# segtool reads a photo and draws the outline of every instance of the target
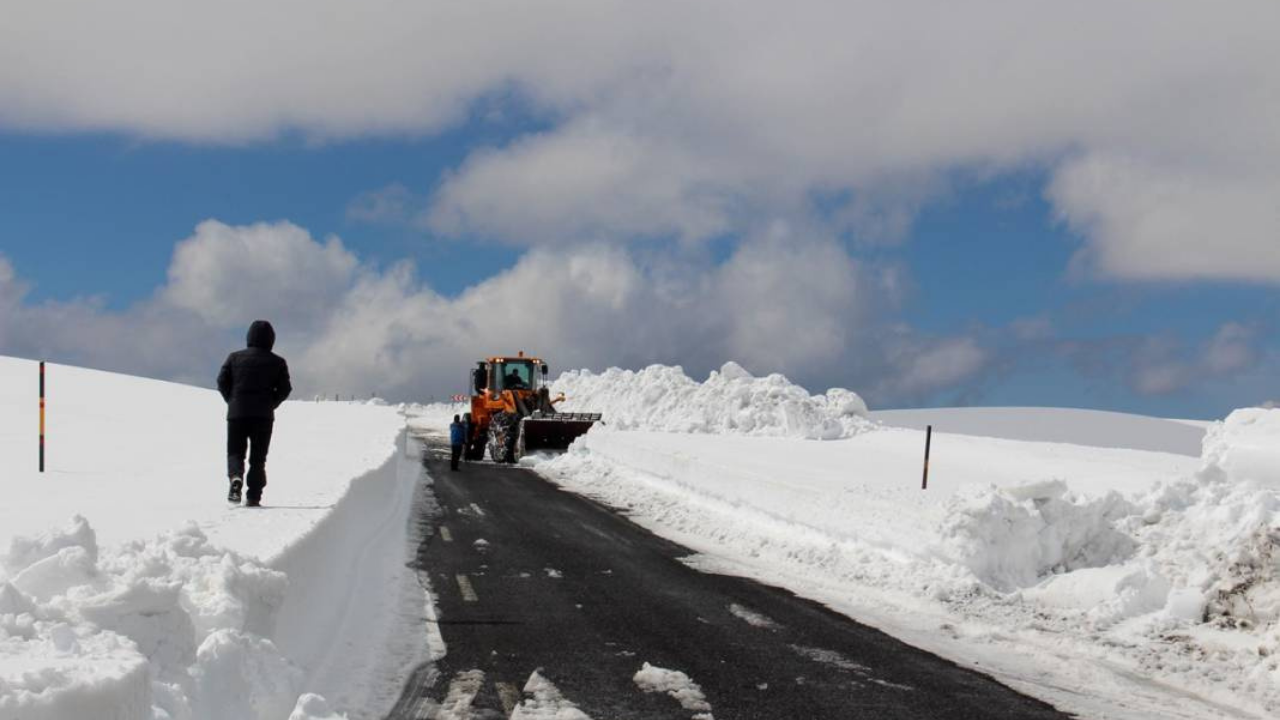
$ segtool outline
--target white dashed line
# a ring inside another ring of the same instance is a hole
[[[483,685],[485,674],[479,670],[471,670],[464,672],[459,672],[451,682],[448,693],[435,716],[435,720],[472,720],[472,706]]]
[[[475,514],[481,517],[485,517],[485,513],[477,504],[473,503],[469,506]]]
[[[456,578],[460,591],[465,602],[469,602],[473,603],[478,602],[478,597],[468,577],[463,574],[457,574]]]
[[[511,683],[503,682],[497,682],[495,684],[506,715],[511,716],[518,704],[519,706],[521,699],[521,694],[518,688]]]
[[[441,526],[440,531],[440,535],[444,542],[453,542],[453,537],[451,532],[448,527]]]

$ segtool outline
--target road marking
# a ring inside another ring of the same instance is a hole
[[[465,602],[473,603],[478,602],[478,597],[468,577],[464,574],[457,574],[456,578],[460,591]]]
[[[435,716],[435,720],[472,720],[471,707],[482,686],[485,678],[483,671],[477,670],[471,670],[457,673],[452,681],[447,695]]]
[[[478,516],[483,517],[485,516],[485,513],[475,502],[470,505],[471,508]]]
[[[521,699],[521,694],[519,690],[515,685],[505,682],[497,682],[495,684],[506,715],[511,716]]]
[[[736,604],[730,604],[729,609],[730,613],[752,626],[773,631],[779,630],[780,626],[773,620],[767,616],[756,612],[744,606]]]
[[[451,532],[447,526],[441,526],[440,531],[440,535],[444,542],[453,542],[453,537]]]
[[[830,665],[849,672],[862,679],[882,686],[904,691],[915,691],[914,687],[909,685],[891,682],[874,676],[870,668],[849,659],[837,652],[825,649],[791,645],[791,649],[800,655],[816,662]]]
[[[425,698],[420,698],[414,706],[412,710],[412,717],[416,720],[431,720],[432,715],[431,708]]]

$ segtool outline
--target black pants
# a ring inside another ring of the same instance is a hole
[[[265,466],[273,429],[273,420],[265,418],[242,418],[227,421],[227,443],[228,477],[241,477],[245,479],[248,499],[260,499],[263,489],[267,483]],[[245,476],[245,460],[246,450],[248,450],[249,471]]]
[[[451,469],[455,471],[459,469],[459,463],[463,450],[463,445],[457,444],[453,444],[451,447]]]

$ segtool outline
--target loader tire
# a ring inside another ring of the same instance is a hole
[[[489,449],[492,460],[497,463],[512,463],[516,461],[515,451],[519,426],[519,418],[513,414],[507,413],[495,413],[492,418],[489,431]]]

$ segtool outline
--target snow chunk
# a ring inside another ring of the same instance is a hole
[[[32,539],[16,538],[4,567],[20,569],[10,581],[0,582],[0,720],[81,717],[133,719],[249,720],[285,717],[297,699],[299,675],[269,642],[252,633],[270,631],[285,588],[285,576],[232,553],[214,548],[194,525],[148,542],[132,542],[99,556],[91,526],[78,515],[67,528]]]
[[[710,704],[703,693],[701,687],[683,672],[654,666],[646,662],[632,679],[642,691],[649,693],[665,693],[674,698],[686,709],[697,713],[694,720],[713,720]]]
[[[822,395],[812,395],[777,373],[758,379],[732,361],[700,383],[690,379],[679,366],[653,365],[637,372],[612,368],[598,375],[586,370],[565,372],[553,383],[552,390],[566,394],[562,410],[603,413],[606,426],[616,429],[695,433],[716,433],[832,439],[851,437],[876,426],[866,418],[867,406],[855,392],[835,388]]]
[[[297,705],[287,720],[347,720],[347,716],[333,711],[326,700],[321,696],[310,693],[305,693],[299,697]]]
[[[9,551],[0,564],[10,575],[16,575],[37,562],[58,554],[61,550],[69,548],[80,548],[92,564],[98,560],[98,547],[95,533],[83,516],[75,515],[65,527],[45,533],[35,538],[16,537],[11,541]]]
[[[1077,497],[1068,492],[1064,482],[1049,481],[1008,488],[964,488],[947,502],[947,512],[940,529],[942,556],[968,568],[983,582],[998,589],[1007,590],[1036,584],[1044,574],[1106,565],[1132,556],[1137,544],[1129,537],[1115,528],[1116,521],[1137,512],[1133,505],[1114,492],[1099,498]]]
[[[1171,585],[1156,569],[1150,561],[1082,569],[1051,577],[1038,586],[1024,592],[1023,596],[1049,606],[1076,609],[1087,609],[1087,614],[1099,627],[1162,609],[1166,605]]]
[[[1235,482],[1252,482],[1280,491],[1280,423],[1280,409],[1247,408],[1234,411],[1225,420],[1210,427],[1203,442],[1201,478],[1207,481],[1228,480]]]
[[[511,720],[590,720],[589,716],[577,708],[575,704],[565,699],[556,686],[535,670],[528,680],[523,690],[527,694],[532,696],[517,706],[511,715]]]
[[[219,630],[208,637],[200,646],[192,673],[196,684],[197,720],[277,720],[290,714],[298,697],[302,674],[288,662],[270,641],[233,630]]]

